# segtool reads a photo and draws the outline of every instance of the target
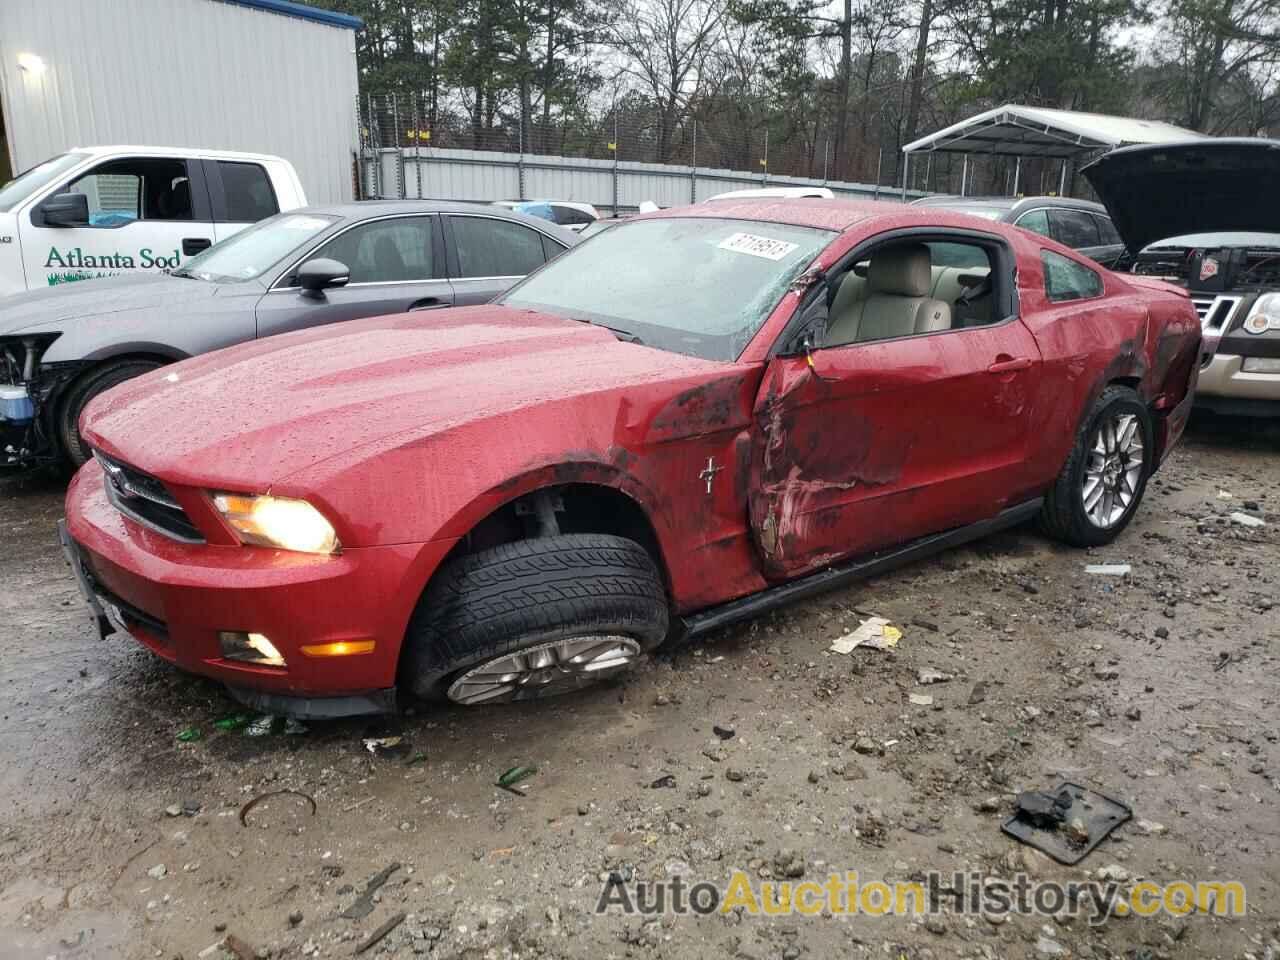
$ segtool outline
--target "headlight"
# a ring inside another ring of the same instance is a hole
[[[333,527],[324,516],[306,501],[296,499],[219,493],[213,496],[213,504],[244,543],[308,553],[329,554],[337,552],[340,546]]]
[[[1262,334],[1269,330],[1280,330],[1280,293],[1267,293],[1258,297],[1254,303],[1243,325],[1246,332],[1257,335]]]

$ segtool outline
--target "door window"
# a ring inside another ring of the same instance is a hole
[[[553,205],[552,209],[556,223],[565,226],[586,225],[594,222],[595,218],[583,211],[573,208],[560,205]]]
[[[242,162],[218,161],[217,165],[224,191],[227,221],[235,223],[253,223],[271,216],[280,211],[267,171],[259,164]]]
[[[191,184],[186,161],[166,158],[139,158],[123,160],[114,160],[96,167],[70,184],[67,192],[85,194],[90,214],[89,226],[100,228],[120,227],[138,220],[159,221],[194,221]]]
[[[531,272],[545,262],[541,234],[518,223],[487,217],[456,216],[451,219],[459,266],[459,278],[473,278],[522,276]]]
[[[1048,211],[1044,209],[1036,209],[1024,214],[1016,221],[1015,225],[1022,228],[1044,236],[1051,236],[1048,217]]]
[[[981,244],[959,241],[933,241],[899,240],[876,247],[867,258],[853,265],[839,280],[828,310],[824,346],[835,346],[938,333],[956,329],[989,325],[1004,318],[997,306],[998,277],[989,248]]]
[[[1044,271],[1046,295],[1051,302],[1063,302],[1097,297],[1103,293],[1103,286],[1100,274],[1068,258],[1043,249],[1041,254]]]
[[[1096,215],[1094,218],[1098,227],[1102,244],[1107,245],[1121,245],[1123,242],[1111,220],[1107,217]]]
[[[1100,242],[1097,224],[1091,215],[1083,211],[1063,209],[1054,209],[1049,212],[1053,238],[1074,249],[1097,246]]]
[[[433,217],[406,217],[368,222],[349,229],[315,252],[309,259],[328,258],[341,262],[350,269],[350,284],[423,281],[434,278],[432,246]]]

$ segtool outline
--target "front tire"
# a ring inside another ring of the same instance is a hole
[[[111,362],[92,371],[73,384],[62,405],[58,427],[63,454],[73,469],[77,469],[89,459],[91,452],[79,433],[79,422],[84,409],[94,397],[119,384],[161,366],[160,362],[136,359]]]
[[[666,637],[669,621],[668,604],[661,577],[649,553],[635,541],[610,535],[574,534],[519,541],[457,558],[436,574],[421,599],[408,627],[401,679],[419,697],[468,705],[538,699],[577,690],[623,672]]]
[[[1076,546],[1086,547],[1110,544],[1129,523],[1141,502],[1152,466],[1153,431],[1150,413],[1134,390],[1125,386],[1112,385],[1099,396],[1081,426],[1071,452],[1058,477],[1045,499],[1040,522],[1050,536]]]

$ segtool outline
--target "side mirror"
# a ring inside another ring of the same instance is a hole
[[[350,279],[350,271],[346,265],[336,260],[325,258],[320,258],[307,261],[297,271],[297,281],[305,295],[318,296],[326,289],[345,287]]]
[[[80,193],[61,193],[46,199],[38,208],[46,226],[59,227],[89,226],[90,220],[87,195]]]

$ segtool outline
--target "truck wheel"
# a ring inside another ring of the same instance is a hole
[[[125,381],[161,366],[160,362],[136,359],[111,362],[92,371],[73,385],[62,404],[59,431],[64,455],[73,468],[78,468],[90,458],[91,452],[80,435],[79,424],[80,418],[89,401],[101,393]]]
[[[519,541],[457,558],[434,577],[418,604],[407,632],[401,679],[419,697],[472,705],[537,699],[574,691],[624,671],[667,636],[668,604],[661,577],[647,551],[634,541],[610,535],[574,534]]]
[[[1097,546],[1112,542],[1130,521],[1142,499],[1151,469],[1153,434],[1150,413],[1132,388],[1110,385],[1096,401],[1080,428],[1074,446],[1053,487],[1048,491],[1041,514],[1042,527],[1053,537],[1076,546]]]

